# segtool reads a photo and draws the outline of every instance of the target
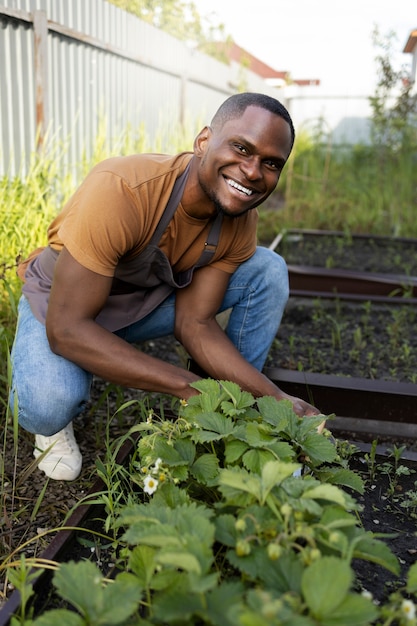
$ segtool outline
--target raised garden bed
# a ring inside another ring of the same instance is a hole
[[[290,285],[293,294],[300,295],[355,296],[362,299],[370,296],[412,298],[417,298],[417,240],[408,238],[396,238],[365,235],[349,235],[336,231],[314,231],[293,229],[279,234],[269,246],[285,258],[289,267]]]

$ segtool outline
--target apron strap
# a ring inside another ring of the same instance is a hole
[[[194,267],[198,268],[207,264],[208,264],[211,259],[216,251],[221,230],[222,223],[223,219],[223,214],[219,212],[212,225],[208,235],[207,240],[204,245],[204,249],[198,261]]]
[[[163,233],[171,220],[181,200],[191,164],[191,160],[184,171],[175,182],[174,186],[164,212],[148,245],[158,245]],[[208,264],[216,251],[221,230],[223,218],[223,214],[219,213],[213,222],[206,241],[204,245],[204,249],[198,261],[194,267],[197,268]]]
[[[189,173],[191,162],[190,161],[183,173],[176,179],[175,183],[165,209],[155,230],[149,243],[149,245],[157,245],[174,214],[181,200],[187,178]]]

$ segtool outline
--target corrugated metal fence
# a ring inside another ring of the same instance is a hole
[[[101,128],[105,125],[105,136],[111,147],[128,127],[134,135],[144,130],[151,143],[161,132],[167,137],[181,124],[206,123],[222,101],[242,86],[242,68],[223,64],[190,48],[184,43],[153,27],[103,0],[0,0],[0,124],[1,128],[0,175],[26,173],[31,153],[49,137],[65,146],[65,162],[70,168],[77,164],[83,155],[90,156]],[[277,91],[269,87],[257,75],[244,71],[244,89],[277,95]]]

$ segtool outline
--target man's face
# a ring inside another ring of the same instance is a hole
[[[277,185],[282,169],[291,151],[292,140],[290,127],[284,119],[260,107],[249,106],[242,117],[231,119],[218,129],[205,128],[196,138],[195,151],[200,160],[198,171],[198,178],[201,188],[220,211],[229,216],[236,217],[261,204],[270,195]]]

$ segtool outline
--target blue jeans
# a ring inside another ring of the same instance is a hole
[[[79,414],[89,399],[92,375],[74,363],[53,353],[50,349],[44,325],[33,316],[28,302],[23,295],[19,303],[18,323],[12,353],[12,386],[9,400],[12,410],[16,394],[18,400],[19,422],[22,427],[30,432],[50,436],[63,428]],[[257,369],[262,370],[272,342],[277,332],[288,297],[288,272],[285,262],[280,256],[266,248],[258,247],[254,256],[239,267],[231,277],[220,311],[231,309],[226,333],[242,355]],[[172,294],[155,310],[143,319],[115,333],[131,344],[173,334],[175,310],[175,294]]]

